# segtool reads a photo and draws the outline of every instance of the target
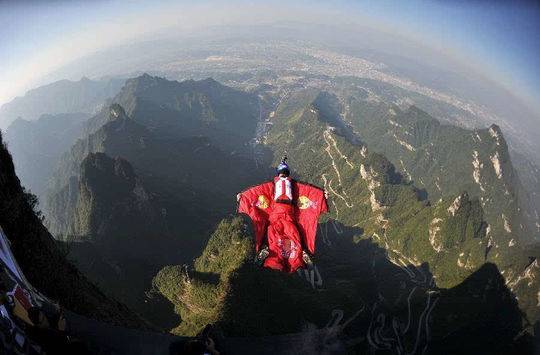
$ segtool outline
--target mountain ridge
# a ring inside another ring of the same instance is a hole
[[[265,99],[264,105],[278,104],[272,111],[266,107],[254,107],[249,94],[242,118],[246,123],[244,138],[239,140],[227,134],[237,126],[228,117],[240,100],[219,115],[215,111],[219,104],[210,104],[210,90],[221,90],[222,86],[213,80],[179,83],[146,75],[129,81],[112,104],[93,118],[87,127],[91,127],[66,156],[58,172],[55,208],[47,213],[58,219],[57,227],[50,226],[60,234],[69,234],[64,223],[78,221],[69,211],[76,211],[79,202],[86,206],[93,198],[80,196],[86,182],[81,172],[86,158],[105,153],[113,161],[123,159],[129,164],[160,212],[165,226],[163,248],[169,250],[160,257],[174,267],[163,270],[163,263],[144,264],[148,271],[137,287],[143,290],[146,281],[161,279],[158,291],[186,322],[176,330],[194,332],[201,322],[168,294],[169,282],[177,282],[182,273],[182,265],[204,248],[213,226],[233,211],[231,202],[238,191],[261,180],[286,151],[294,172],[301,179],[324,187],[330,194],[331,215],[323,219],[324,228],[348,232],[352,245],[370,243],[386,252],[389,262],[407,275],[413,274],[424,278],[426,291],[435,287],[449,289],[457,286],[488,263],[496,265],[511,292],[517,292],[520,304],[532,320],[537,319],[534,303],[535,296],[525,286],[536,284],[537,264],[529,264],[528,257],[518,236],[519,222],[517,211],[514,173],[502,132],[496,126],[474,131],[448,127],[414,106],[405,109],[384,104],[347,101],[342,93],[312,89],[294,91],[279,100]],[[239,280],[236,271],[220,276],[204,275],[208,271],[197,262],[193,292],[218,291],[227,298],[227,288]],[[137,271],[128,260],[98,254],[98,258],[128,273]],[[462,167],[444,155],[464,146],[454,143],[465,142],[471,151],[464,151],[468,163]],[[465,178],[445,187],[436,177],[446,170],[449,179],[458,174],[463,169]],[[230,316],[228,304],[216,304],[214,317]],[[380,137],[379,144],[389,147],[390,161],[373,141],[373,137]],[[499,199],[493,210],[486,207],[486,196]],[[104,280],[93,270],[94,281],[113,286],[113,280]],[[89,207],[87,217],[99,219],[99,210]],[[80,263],[92,258],[79,249],[77,256]],[[375,120],[372,126],[362,126],[356,118]],[[215,122],[216,116],[231,126],[223,130]],[[264,152],[262,159],[251,160],[256,149]],[[114,205],[103,191],[96,198]],[[168,99],[158,96],[167,88],[173,88]],[[111,232],[106,238],[116,241],[121,232]],[[193,84],[210,87],[202,94]],[[141,299],[131,299],[128,304],[141,306]],[[475,167],[484,165],[477,182]],[[258,121],[267,110],[270,114],[266,122]],[[327,237],[319,235],[319,245],[330,241]],[[251,272],[247,266],[238,264],[235,269]],[[409,167],[414,162],[419,167],[417,174]],[[334,269],[328,258],[323,267]],[[403,160],[400,169],[395,162],[396,157]],[[474,149],[478,150],[478,162],[475,166]],[[379,129],[385,134],[365,134]],[[445,191],[437,195],[437,183]],[[179,87],[195,90],[186,94]],[[430,182],[428,173],[437,171]],[[216,285],[215,278],[227,278]],[[439,159],[432,165],[430,155]],[[432,150],[439,140],[439,151]],[[283,294],[284,300],[296,296]],[[350,265],[338,265],[350,271]],[[317,315],[323,318],[323,306]],[[81,232],[83,238],[91,233]]]
[[[0,223],[11,243],[11,249],[28,280],[38,289],[53,300],[58,301],[63,307],[83,315],[112,323],[126,326],[147,328],[148,326],[141,318],[124,306],[116,301],[112,300],[91,283],[70,263],[66,260],[55,240],[44,227],[33,209],[29,195],[23,190],[15,173],[12,159],[4,144],[0,133],[0,193],[2,197],[0,201]]]
[[[123,83],[124,79],[92,80],[87,78],[83,78],[78,81],[62,80],[51,83],[28,91],[24,96],[16,98],[0,107],[0,128],[7,128],[11,122],[20,117],[27,120],[32,121],[37,119],[44,114],[51,114],[80,113],[93,114],[99,109],[104,101],[118,92]]]
[[[255,133],[256,117],[249,101],[235,103],[242,106],[233,112],[252,112],[229,119],[234,110],[219,111],[216,116],[227,125],[226,130],[205,121],[204,110],[171,110],[153,102],[140,100],[131,112],[118,103],[113,103],[92,119],[87,127],[102,123],[97,129],[88,129],[63,157],[55,173],[47,205],[47,225],[58,238],[72,238],[85,243],[78,243],[72,257],[91,277],[94,282],[111,287],[114,294],[127,304],[152,318],[153,301],[144,303],[146,288],[161,266],[185,261],[205,244],[205,232],[213,223],[234,210],[230,200],[244,184],[252,184],[260,173],[250,167],[256,164],[248,154],[251,149],[248,142]],[[179,85],[190,90],[194,85],[219,92],[224,87],[213,80],[192,81],[182,84],[148,76],[143,76],[127,82],[126,87],[140,83],[143,90],[153,89],[161,93],[161,88],[154,88],[155,83],[172,87],[175,94]],[[139,214],[137,195],[142,192],[148,199],[144,213]],[[246,131],[245,138],[238,140],[228,132],[237,129]],[[239,95],[248,99],[253,97],[227,88],[222,95]],[[125,86],[121,94],[131,99],[114,100],[121,102],[137,101],[138,97],[125,93]],[[119,269],[117,275],[102,275],[99,270],[110,269]],[[133,294],[129,295],[120,288],[129,286],[132,281]],[[87,260],[101,260],[93,267]],[[118,164],[124,167],[118,176]],[[129,252],[123,246],[129,240]],[[236,120],[244,122],[240,127]]]
[[[277,109],[273,125],[265,139],[274,151],[287,150],[292,164],[302,179],[322,182],[331,195],[332,218],[346,225],[362,227],[364,237],[371,237],[388,250],[390,258],[399,265],[413,264],[418,266],[423,262],[428,262],[439,286],[446,287],[455,285],[485,262],[493,260],[505,275],[506,282],[512,286],[528,263],[527,253],[519,243],[508,236],[507,223],[504,219],[498,221],[499,225],[497,229],[486,223],[480,198],[469,199],[469,194],[461,193],[444,197],[433,203],[420,197],[416,188],[396,174],[392,164],[380,155],[370,152],[369,146],[352,144],[325,122],[329,119],[318,119],[319,112],[308,105],[289,115],[280,116]],[[313,139],[321,135],[327,147],[318,148]],[[528,312],[534,319],[538,317],[536,307],[529,307]],[[520,293],[519,298],[535,298],[530,291],[526,296]],[[504,143],[500,140],[492,144],[496,147]],[[505,241],[504,245],[497,244],[496,240]],[[493,135],[498,132],[492,127],[494,132],[486,134]]]

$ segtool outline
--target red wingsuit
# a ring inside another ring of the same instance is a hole
[[[264,262],[264,266],[286,272],[293,272],[300,268],[305,266],[301,256],[304,247],[313,255],[315,249],[315,241],[318,219],[321,214],[328,211],[327,203],[322,189],[311,185],[295,181],[289,177],[276,177],[273,181],[252,187],[242,192],[240,196],[238,212],[247,214],[252,220],[256,239],[256,251],[258,252],[262,244],[264,236],[267,232],[268,239],[269,255]]]

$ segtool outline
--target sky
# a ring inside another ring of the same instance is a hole
[[[481,73],[509,90],[540,112],[540,69],[537,64],[540,50],[540,1],[464,0],[417,0],[335,1],[331,3],[327,1],[252,1],[245,0],[219,1],[202,0],[195,4],[185,1],[12,1],[0,0],[0,105],[23,94],[44,76],[70,62],[99,50],[138,39],[148,38],[173,28],[179,31],[187,31],[194,28],[217,25],[252,24],[299,20],[327,24],[356,23],[404,36],[454,56],[474,67]]]

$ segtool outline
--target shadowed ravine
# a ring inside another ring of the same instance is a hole
[[[351,351],[360,353],[405,354],[471,353],[480,354],[507,353],[532,353],[532,339],[522,332],[522,314],[494,264],[485,264],[461,284],[451,289],[439,289],[429,270],[429,266],[395,265],[387,257],[385,251],[367,239],[352,244],[352,236],[359,231],[331,221],[320,225],[319,232],[326,231],[320,237],[318,263],[313,271],[303,271],[287,276],[289,284],[303,285],[305,291],[324,298],[326,293],[338,293],[347,288],[347,279],[357,284],[356,293],[340,308],[336,305],[320,305],[320,309],[313,309],[320,321],[315,323],[304,320],[300,332],[292,334],[242,337],[225,335],[217,341],[222,350],[233,354],[251,352],[262,354],[282,353],[287,354],[307,353],[336,354]],[[181,342],[183,338],[163,334],[144,332],[105,325],[69,313],[73,334],[95,343],[103,354],[160,354],[170,343]],[[232,281],[232,303],[251,297],[246,292],[258,282],[247,273],[262,271],[248,262],[237,272],[244,277]],[[246,323],[257,322],[257,317],[265,316],[264,312],[255,313],[251,307],[240,309],[233,306],[227,309]],[[271,299],[279,294],[268,287],[264,302],[281,302]],[[493,329],[497,329],[497,342],[493,341]],[[256,308],[259,300],[249,299]],[[230,331],[225,324],[223,333]],[[299,306],[298,312],[305,311]]]

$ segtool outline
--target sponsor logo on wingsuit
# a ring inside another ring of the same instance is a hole
[[[298,207],[301,209],[306,209],[312,207],[312,208],[316,208],[317,203],[311,200],[306,196],[300,196],[298,200]]]
[[[269,201],[267,197],[263,195],[259,195],[258,198],[258,199],[255,205],[259,208],[261,209],[265,209],[269,207]]]
[[[297,244],[293,241],[290,239],[284,239],[280,238],[279,240],[278,238],[278,246],[280,250],[282,258],[283,257],[289,259],[294,259],[297,257],[299,248]]]

